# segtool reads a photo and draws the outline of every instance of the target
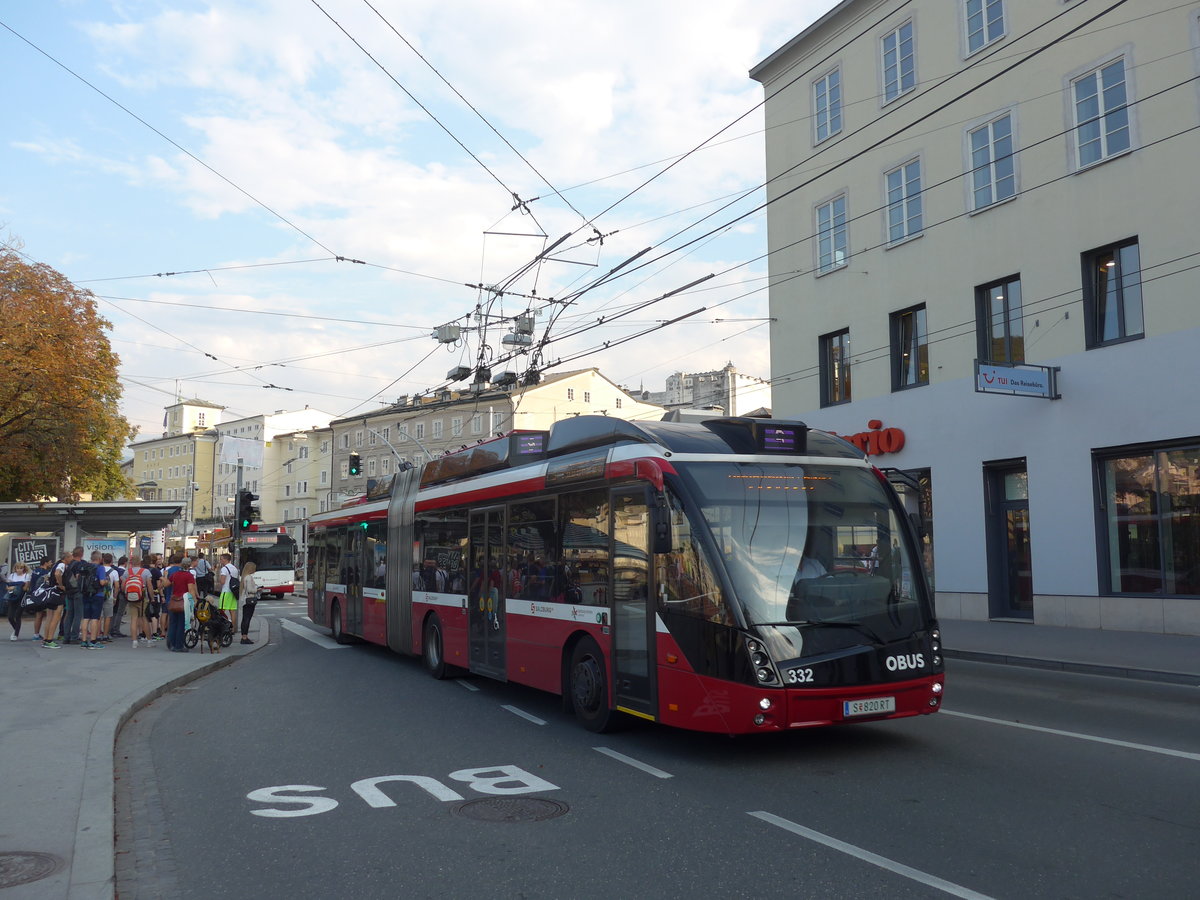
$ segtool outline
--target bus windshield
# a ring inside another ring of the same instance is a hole
[[[911,547],[886,489],[873,472],[863,467],[735,462],[690,463],[679,467],[714,537],[748,625],[828,626],[847,629],[880,642],[896,639],[922,627],[930,609],[922,596]]]

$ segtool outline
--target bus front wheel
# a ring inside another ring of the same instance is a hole
[[[587,730],[598,733],[607,732],[614,727],[618,713],[609,707],[609,691],[605,663],[598,645],[590,638],[583,638],[573,649],[569,669],[569,691],[576,718]]]
[[[434,613],[426,619],[423,630],[422,657],[425,668],[434,678],[440,680],[447,677],[448,669],[444,655],[444,645],[442,637],[442,628],[438,616]]]

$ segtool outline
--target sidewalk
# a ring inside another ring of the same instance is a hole
[[[114,893],[114,743],[119,728],[136,711],[164,693],[267,646],[271,618],[255,615],[251,624],[252,647],[241,645],[236,635],[232,646],[213,656],[197,647],[186,654],[167,652],[164,640],[134,649],[129,638],[115,639],[101,650],[85,650],[76,645],[64,645],[60,650],[45,649],[32,638],[32,618],[22,625],[22,640],[10,642],[8,627],[0,631],[0,668],[4,689],[0,723],[7,773],[0,785],[0,892],[6,900],[112,900]],[[51,875],[21,884],[22,879],[52,867]]]
[[[1200,636],[1058,627],[1012,622],[941,619],[939,623],[943,634],[944,656],[951,658],[1064,670],[1074,672],[1200,686]]]

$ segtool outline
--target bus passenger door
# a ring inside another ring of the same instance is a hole
[[[469,517],[469,566],[468,589],[469,671],[506,681],[506,623],[503,543],[505,507],[471,510]]]
[[[650,508],[645,487],[634,486],[626,489],[614,489],[611,497],[612,571],[613,624],[611,640],[614,675],[614,699],[618,708],[643,718],[656,719],[655,664],[656,660],[655,615],[650,580]]]
[[[345,630],[352,635],[363,636],[363,572],[365,533],[361,527],[351,527],[347,536],[345,576],[346,596]]]

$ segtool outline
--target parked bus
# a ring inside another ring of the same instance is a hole
[[[943,681],[940,636],[912,527],[887,479],[851,444],[798,422],[732,418],[685,424],[583,416],[556,423],[549,432],[516,432],[396,474],[383,494],[309,519],[309,615],[341,642],[359,639],[418,656],[436,679],[464,671],[555,692],[588,730],[606,731],[625,714],[692,730],[737,734],[912,716],[939,710]]]

